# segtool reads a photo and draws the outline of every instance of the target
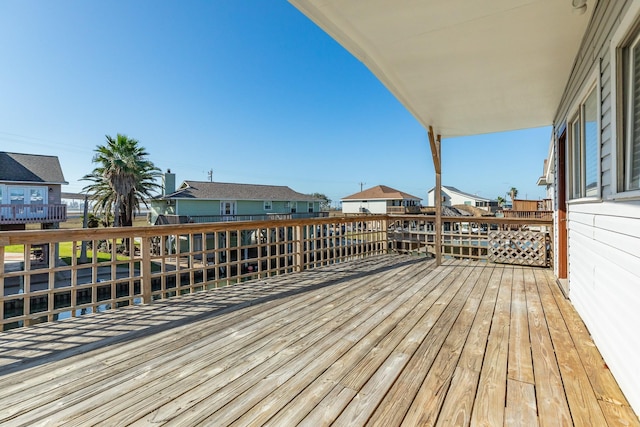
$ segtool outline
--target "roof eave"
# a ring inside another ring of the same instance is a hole
[[[448,0],[432,0],[423,4],[407,1],[388,2],[384,0],[288,0],[363,63],[417,119],[424,127],[433,126],[435,132],[445,137],[470,135],[551,125],[596,1],[588,0],[588,14],[574,15],[570,0],[496,0],[492,2],[470,2],[460,9],[459,3]]]

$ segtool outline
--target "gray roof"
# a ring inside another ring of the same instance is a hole
[[[64,178],[58,157],[54,156],[2,152],[0,153],[0,181],[7,182],[24,182],[46,184],[68,184]]]
[[[254,200],[277,201],[318,201],[321,200],[312,196],[299,193],[286,186],[280,186],[249,184],[226,183],[202,181],[184,181],[177,191],[169,195],[162,197],[162,199],[192,199],[215,200]]]

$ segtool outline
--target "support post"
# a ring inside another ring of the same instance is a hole
[[[435,229],[435,257],[437,266],[441,265],[442,261],[441,249],[442,247],[442,201],[441,190],[442,186],[441,181],[441,137],[439,134],[436,139],[433,129],[430,125],[429,127],[428,134],[433,160],[436,178],[434,194],[434,198],[436,214]]]
[[[152,283],[151,276],[152,272],[151,261],[151,252],[152,244],[151,237],[146,236],[141,238],[140,253],[142,257],[140,264],[141,272],[141,285],[142,299],[144,304],[150,304],[152,301]]]
[[[84,198],[83,219],[83,227],[84,229],[88,228],[88,194],[85,194]],[[81,247],[80,262],[83,263],[87,263],[87,241],[83,240],[81,243]],[[93,250],[97,250],[95,247]]]
[[[304,270],[304,266],[303,248],[303,225],[297,225],[294,227],[295,233],[293,236],[293,250],[294,272],[300,272]]]

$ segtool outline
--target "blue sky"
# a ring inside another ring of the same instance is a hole
[[[105,135],[125,134],[140,141],[157,167],[174,171],[178,180],[206,180],[210,168],[216,181],[286,185],[302,193],[322,192],[335,202],[364,188],[384,184],[423,198],[436,181],[425,130],[365,67],[285,0],[151,1],[2,0],[0,10],[0,151],[58,155],[68,184],[62,191],[78,192],[87,184],[79,179],[93,169],[93,150],[105,141]],[[443,140],[443,184],[492,199],[516,186],[520,197],[544,198],[544,188],[535,186],[549,149],[550,127],[522,131]]]

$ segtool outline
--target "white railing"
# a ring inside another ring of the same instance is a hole
[[[54,222],[59,222],[66,221],[67,217],[67,206],[63,204],[0,204],[0,224],[20,224],[31,223]]]

